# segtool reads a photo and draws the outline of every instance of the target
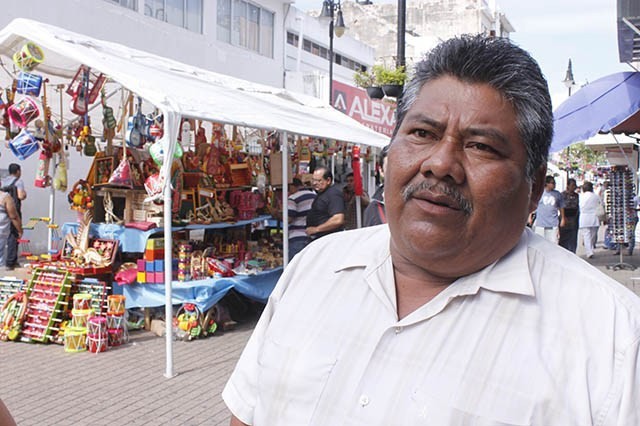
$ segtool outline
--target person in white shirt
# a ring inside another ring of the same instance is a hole
[[[284,271],[222,395],[232,414],[231,425],[564,425],[640,425],[640,298],[573,254],[524,227],[543,191],[547,156],[554,128],[549,89],[535,60],[507,39],[464,36],[439,43],[417,67],[398,106],[396,127],[389,150],[385,187],[387,224],[330,235],[310,244]]]
[[[602,201],[600,197],[593,192],[593,185],[590,181],[585,181],[582,187],[582,191],[579,195],[579,207],[580,211],[579,226],[580,235],[582,236],[583,244],[585,248],[585,254],[587,258],[593,258],[594,252],[600,220],[597,216],[596,212],[598,205],[602,206]]]

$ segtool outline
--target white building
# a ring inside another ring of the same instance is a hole
[[[55,1],[28,0],[3,0],[0,27],[4,27],[12,20],[19,17],[32,19],[100,39],[112,41],[203,68],[244,79],[277,87],[284,86],[284,33],[283,29],[285,13],[290,6],[288,1],[278,0],[73,0]]]

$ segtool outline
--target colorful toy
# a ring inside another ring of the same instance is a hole
[[[0,340],[4,341],[8,340],[15,341],[20,333],[26,311],[27,301],[27,294],[24,292],[17,292],[6,300],[0,311]]]
[[[13,61],[17,67],[24,71],[29,71],[33,70],[36,66],[43,62],[44,58],[44,54],[42,50],[39,46],[32,42],[28,42],[24,44],[20,51],[14,53],[13,57]]]
[[[86,343],[86,328],[72,327],[66,327],[64,333],[64,342],[65,352],[79,352],[86,351],[87,348]]]
[[[61,307],[67,303],[63,301],[68,293],[71,285],[69,273],[63,270],[45,269],[38,268],[33,272],[27,288],[28,301],[26,309],[27,310],[22,328],[22,339],[28,341],[34,341],[43,342],[52,338],[52,330],[59,331],[59,327],[55,326],[61,322],[61,315],[64,309]]]
[[[199,309],[195,304],[185,303],[181,307],[176,313],[176,317],[174,318],[173,325],[176,330],[176,337],[180,339],[192,340],[197,337],[202,333],[201,318],[201,313]]]
[[[20,160],[24,160],[34,154],[39,149],[39,145],[37,141],[33,135],[25,129],[22,129],[18,135],[9,142],[9,147],[13,154]]]
[[[71,209],[82,213],[93,208],[94,204],[92,193],[87,181],[81,179],[74,184],[71,191],[68,195],[68,200],[71,205]]]
[[[24,97],[19,102],[15,103],[8,108],[7,111],[9,119],[17,126],[24,129],[28,124],[40,115],[39,109],[35,101],[30,97]]]
[[[42,86],[43,78],[38,75],[25,72],[21,72],[18,77],[16,89],[17,93],[38,97]]]

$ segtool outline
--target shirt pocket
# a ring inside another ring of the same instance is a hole
[[[320,351],[311,351],[300,347],[288,346],[267,338],[258,359],[259,370],[258,379],[258,401],[255,418],[264,420],[264,425],[305,425],[311,423],[316,408],[322,396],[337,359],[334,355],[324,354]]]
[[[455,407],[451,403],[431,394],[432,390],[427,391],[417,387],[412,393],[412,408],[410,412],[411,418],[408,424],[423,425],[472,426],[531,426],[530,422],[523,418],[528,417],[525,413],[530,412],[530,407],[519,407],[509,406],[494,399],[493,408],[483,407],[475,412]]]

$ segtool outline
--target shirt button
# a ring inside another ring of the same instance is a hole
[[[361,395],[359,399],[359,402],[362,407],[368,405],[369,401],[369,397],[366,395]]]
[[[403,331],[403,327],[399,326],[397,327],[395,327],[395,333],[398,334],[402,332]]]

